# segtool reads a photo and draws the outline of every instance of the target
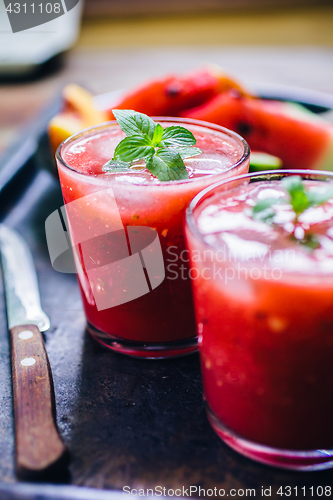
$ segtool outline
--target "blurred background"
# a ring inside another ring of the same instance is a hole
[[[115,16],[168,14],[213,12],[218,13],[224,12],[241,8],[246,9],[284,7],[311,5],[328,5],[332,2],[327,1],[303,0],[206,0],[170,0],[167,2],[157,2],[153,0],[129,0],[125,2],[121,0],[86,0],[85,15],[91,17],[97,17],[107,15]]]
[[[76,82],[97,94],[119,89],[130,88],[151,78],[171,73],[184,73],[206,63],[217,63],[237,78],[254,86],[277,85],[289,85],[333,94],[333,6],[331,1],[320,0],[168,0],[164,2],[153,0],[87,0],[83,3],[73,9],[78,9],[78,20],[83,6],[80,32],[75,31],[75,20],[71,21],[73,30],[68,43],[72,47],[67,51],[58,44],[58,55],[18,73],[0,70],[0,153],[9,145],[20,129],[37,116],[45,106],[59,95],[64,85],[69,82]],[[28,52],[35,36],[51,36],[51,22],[40,26],[17,33],[10,32],[8,26],[0,34],[7,45],[6,54],[20,40]],[[65,15],[57,20],[58,39],[64,40],[69,18]],[[2,11],[0,17],[5,21],[6,12]],[[37,42],[40,48],[45,42]]]

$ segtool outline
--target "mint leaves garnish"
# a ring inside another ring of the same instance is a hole
[[[333,188],[332,184],[316,189],[307,190],[300,176],[290,176],[282,178],[281,182],[286,192],[286,196],[278,198],[268,198],[258,201],[248,214],[254,219],[259,220],[267,223],[273,225],[277,224],[275,218],[277,214],[276,206],[280,204],[289,204],[291,205],[295,215],[293,223],[293,231],[291,236],[297,241],[310,249],[318,248],[319,243],[315,235],[305,231],[299,222],[299,216],[306,210],[311,207],[319,206],[325,203],[333,197]]]
[[[116,147],[113,158],[103,166],[103,171],[108,172],[120,172],[129,171],[133,162],[144,160],[147,168],[155,177],[162,181],[169,181],[185,179],[189,178],[183,159],[195,156],[203,153],[200,149],[195,147],[196,140],[193,134],[187,129],[181,126],[172,126],[164,128],[158,123],[156,123],[147,115],[130,110],[118,110],[114,109],[113,113],[121,129],[125,132],[126,136]]]
[[[281,182],[289,197],[275,198],[268,198],[258,201],[252,210],[252,217],[261,220],[272,219],[276,213],[274,209],[274,205],[285,203],[291,204],[292,207],[295,214],[295,218],[294,222],[298,222],[298,217],[308,208],[321,205],[325,203],[330,199],[333,198],[333,185],[325,186],[325,189],[318,189],[306,190],[305,185],[300,176],[290,176],[282,178]]]

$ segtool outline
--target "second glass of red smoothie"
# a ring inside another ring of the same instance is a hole
[[[333,173],[304,170],[286,171],[281,171],[246,174],[211,186],[195,197],[187,212],[186,234],[191,256],[191,267],[203,381],[208,417],[215,431],[232,448],[246,456],[266,464],[297,470],[313,470],[333,467],[333,382],[332,371],[333,345]]]
[[[173,118],[156,118],[163,128],[179,124],[192,132],[202,153],[198,156],[184,160],[190,179],[164,182],[154,177],[146,168],[144,162],[134,164],[130,172],[103,172],[103,165],[113,157],[115,147],[126,136],[115,121],[91,128],[72,136],[61,145],[57,153],[57,163],[81,292],[89,330],[93,337],[106,347],[128,355],[151,358],[159,358],[187,354],[197,349],[197,336],[193,309],[187,250],[184,243],[183,220],[185,211],[191,200],[197,193],[214,182],[247,172],[249,163],[249,149],[247,143],[238,135],[219,126],[203,122]]]

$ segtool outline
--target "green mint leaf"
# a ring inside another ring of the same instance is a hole
[[[188,179],[188,174],[184,163],[180,155],[177,151],[171,149],[165,148],[160,148],[155,155],[147,160],[147,167],[150,172],[161,181],[171,181],[175,180]]]
[[[289,177],[284,177],[281,182],[283,186],[290,195],[290,202],[296,215],[296,217],[309,207],[309,201],[305,189],[304,184],[300,176],[291,176]]]
[[[172,126],[165,128],[163,132],[162,139],[163,146],[176,148],[177,147],[193,146],[196,144],[196,140],[194,136],[190,131],[183,127],[179,126]]]
[[[253,213],[252,211],[252,217],[254,220],[258,220],[264,222],[265,222],[268,224],[272,224],[273,222],[273,220],[276,214],[273,208],[271,207],[269,207],[257,213]]]
[[[330,186],[325,186],[325,189],[311,190],[307,192],[307,197],[309,202],[309,206],[317,206],[327,202],[329,199],[333,198],[333,185],[328,185]]]
[[[283,186],[287,192],[292,195],[293,193],[298,191],[305,192],[304,185],[301,177],[296,175],[291,175],[293,176],[289,176],[282,178],[281,182]]]
[[[277,198],[265,198],[267,199],[259,200],[256,204],[249,212],[249,214],[253,219],[262,221],[271,224],[276,213],[273,206],[281,202],[281,200]]]
[[[194,147],[175,147],[177,148],[172,148],[173,150],[178,152],[180,155],[182,159],[190,158],[198,155],[202,153],[202,150],[198,148]]]
[[[119,125],[128,137],[134,135],[143,134],[141,135],[146,135],[151,139],[153,138],[154,132],[156,125],[154,121],[148,116],[142,113],[139,113],[133,110],[121,110],[113,109],[112,111]]]
[[[292,194],[290,202],[297,217],[299,215],[303,212],[309,207],[309,202],[306,193],[300,192],[301,191],[297,191]]]
[[[126,162],[119,159],[114,159],[116,160],[111,160],[104,165],[102,169],[105,172],[112,172],[116,171],[123,172],[130,170],[130,168],[131,162]]]
[[[115,150],[113,160],[119,159],[124,162],[130,162],[141,159],[146,158],[153,155],[155,151],[153,147],[151,146],[151,142],[148,138],[141,135],[132,135],[132,136],[124,138],[117,146]]]
[[[268,198],[260,200],[259,200],[253,208],[253,213],[258,213],[269,208],[270,208],[274,205],[280,202],[278,198]]]
[[[164,128],[158,123],[155,128],[152,140],[154,146],[156,147],[160,146],[161,141],[162,139]]]

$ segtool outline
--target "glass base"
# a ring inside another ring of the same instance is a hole
[[[270,466],[299,471],[312,471],[333,468],[333,450],[300,450],[298,451],[275,448],[250,441],[236,434],[224,425],[211,410],[206,403],[207,415],[210,423],[217,434],[226,444],[239,453],[253,460]]]
[[[198,345],[197,336],[177,341],[159,343],[139,342],[120,338],[110,334],[106,334],[97,329],[87,322],[87,328],[92,337],[102,345],[109,349],[129,356],[150,359],[160,359],[184,356],[196,352],[198,349]]]

